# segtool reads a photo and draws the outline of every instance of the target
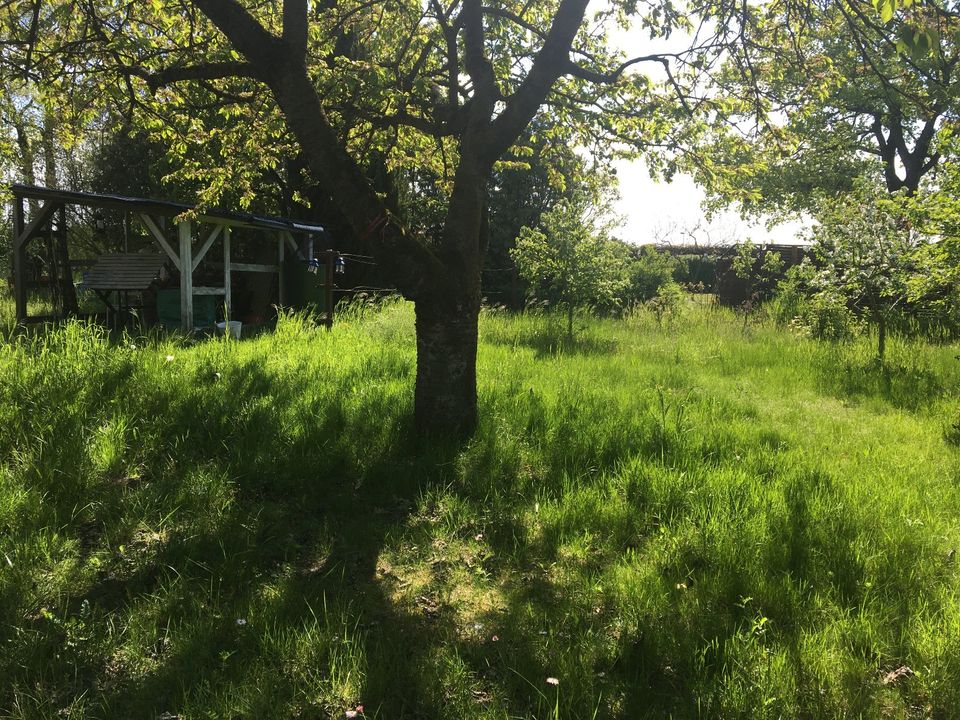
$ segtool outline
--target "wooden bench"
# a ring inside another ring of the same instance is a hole
[[[162,254],[120,253],[101,255],[84,275],[81,286],[94,291],[109,309],[115,312],[131,308],[128,296],[130,292],[142,292],[148,290],[161,279],[166,259]],[[110,303],[109,294],[116,291],[118,299],[118,309]]]

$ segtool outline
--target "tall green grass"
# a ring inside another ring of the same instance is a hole
[[[897,340],[878,366],[869,340],[825,346],[761,325],[743,333],[740,321],[723,311],[689,307],[683,320],[663,329],[644,313],[619,321],[584,320],[572,344],[554,317],[487,314],[481,322],[479,431],[464,445],[419,441],[410,429],[414,355],[412,311],[406,304],[346,315],[330,333],[298,318],[282,318],[275,333],[239,342],[161,337],[112,339],[96,327],[74,324],[0,343],[0,715],[7,717],[341,717],[349,709],[380,718],[959,717],[960,700],[960,582],[954,558],[960,539],[960,453],[945,439],[957,417],[957,349]]]

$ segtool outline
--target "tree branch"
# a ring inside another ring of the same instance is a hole
[[[283,0],[283,20],[282,39],[289,46],[292,57],[304,61],[306,55],[308,31],[307,0]]]
[[[584,17],[588,0],[561,0],[544,44],[536,55],[528,73],[516,91],[508,100],[505,110],[493,121],[485,159],[491,164],[513,144],[536,114],[556,81],[564,72],[569,62],[569,52]]]
[[[473,83],[478,96],[482,100],[481,104],[491,103],[501,95],[497,88],[493,68],[485,53],[484,42],[485,42],[482,7],[479,0],[465,0],[459,18],[463,22],[464,34],[464,63]]]
[[[153,72],[137,66],[128,66],[121,68],[129,74],[144,79],[154,94],[161,87],[179,82],[194,80],[213,80],[231,77],[240,77],[265,81],[265,76],[256,66],[249,62],[237,61],[231,62],[215,62],[186,66],[174,66]]]
[[[269,32],[235,0],[191,0],[230,41],[232,45],[262,72],[266,74],[267,70],[276,64],[277,57],[286,47],[282,40]]]

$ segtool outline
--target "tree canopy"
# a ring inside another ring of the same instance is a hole
[[[736,200],[748,211],[811,209],[817,192],[832,194],[851,190],[855,178],[872,175],[882,180],[889,191],[915,191],[941,158],[940,133],[958,117],[957,65],[960,55],[958,16],[938,2],[875,5],[868,0],[817,0],[800,5],[778,2],[753,5],[743,26],[744,41],[737,46],[711,83],[716,105],[711,131],[713,154],[705,153],[696,175],[711,191],[715,206]]]

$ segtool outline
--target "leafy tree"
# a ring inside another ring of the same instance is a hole
[[[155,0],[146,4],[102,0],[78,3],[63,1],[43,4],[43,32],[29,18],[29,3],[4,4],[11,61],[20,68],[42,56],[45,68],[31,68],[54,94],[67,88],[72,78],[94,78],[103,93],[124,104],[175,154],[181,178],[202,183],[201,202],[213,202],[229,191],[252,203],[263,172],[278,168],[291,156],[301,157],[310,178],[338,210],[361,245],[389,272],[391,281],[416,305],[417,365],[415,404],[419,428],[469,431],[476,417],[476,350],[481,268],[486,249],[489,179],[545,105],[558,127],[570,128],[570,144],[587,146],[608,157],[622,149],[618,143],[654,147],[671,146],[680,105],[665,103],[657,85],[642,75],[624,72],[638,62],[656,62],[669,70],[665,87],[682,96],[686,55],[652,53],[628,59],[607,47],[605,26],[635,17],[655,38],[692,25],[670,2],[612,2],[588,19],[587,0],[482,4],[480,0],[374,3],[286,0],[282,4],[234,0]],[[725,33],[733,13],[722,3],[693,3],[690,9]]]
[[[780,1],[753,5],[744,26],[745,38],[715,77],[714,119],[711,152],[698,155],[697,176],[711,191],[713,206],[737,200],[747,212],[773,210],[814,210],[816,193],[850,192],[857,177],[877,176],[891,193],[902,189],[914,194],[941,159],[940,134],[959,115],[960,89],[956,76],[960,47],[957,37],[960,19],[940,3],[932,2],[897,8],[884,1],[879,14],[870,0],[818,0],[802,4]]]
[[[659,327],[662,327],[664,320],[670,322],[679,315],[685,298],[685,293],[678,283],[672,281],[668,281],[657,288],[657,293],[644,304],[653,313]]]
[[[541,216],[564,198],[571,199],[589,182],[595,194],[611,194],[615,192],[615,176],[602,167],[586,170],[584,158],[577,153],[562,128],[552,127],[547,119],[538,119],[518,143],[511,161],[498,163],[494,170],[489,186],[489,222],[488,245],[484,266],[483,291],[490,299],[517,309],[523,308],[527,285],[519,276],[511,252],[522,227],[539,228]]]
[[[623,305],[627,307],[645,302],[657,297],[663,287],[674,281],[674,275],[679,266],[678,260],[668,252],[660,252],[655,247],[648,245],[638,248],[630,245],[627,266],[628,283],[624,291]]]
[[[521,275],[531,286],[537,297],[551,297],[566,310],[568,335],[572,340],[574,313],[577,308],[614,303],[626,283],[623,263],[607,233],[607,228],[600,224],[585,196],[581,195],[573,199],[560,201],[556,206],[541,217],[542,229],[523,228],[511,252]]]
[[[816,261],[814,270],[809,272],[808,287],[810,296],[830,307],[836,306],[835,298],[844,298],[847,306],[857,318],[876,327],[878,336],[877,355],[882,360],[885,353],[887,332],[897,313],[906,307],[910,297],[910,281],[916,270],[916,254],[922,241],[907,219],[898,198],[888,199],[875,189],[861,183],[853,194],[832,202],[822,204],[817,226],[812,230],[813,250]]]

